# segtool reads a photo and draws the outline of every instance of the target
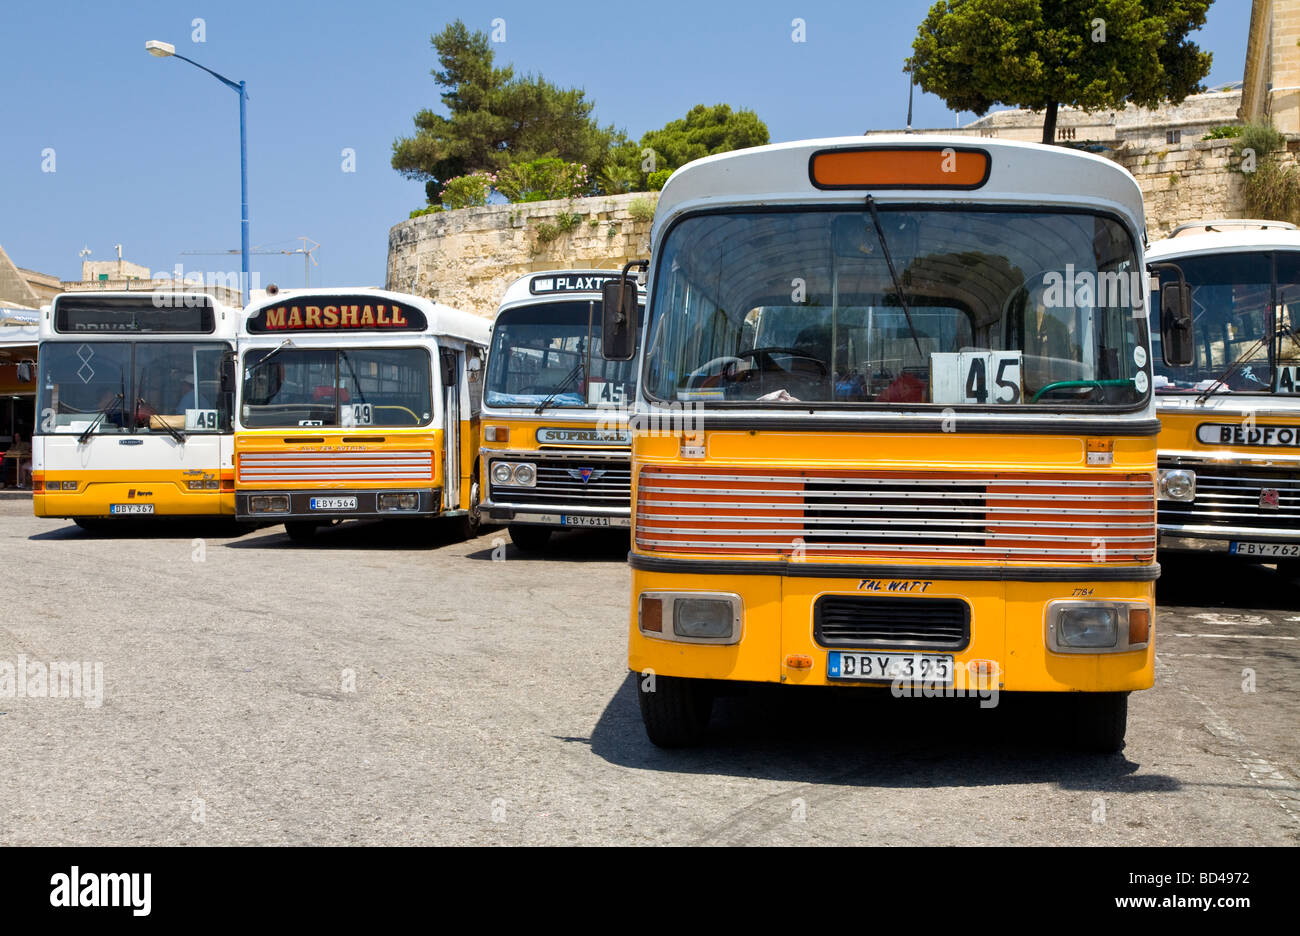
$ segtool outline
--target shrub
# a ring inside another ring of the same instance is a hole
[[[650,173],[647,180],[648,188],[652,191],[660,191],[674,170],[668,169],[664,169]]]
[[[655,207],[654,201],[643,198],[639,198],[633,200],[628,207],[629,215],[634,221],[641,222],[649,221],[653,219]]]
[[[576,197],[584,194],[589,187],[587,167],[578,163],[567,162],[551,156],[539,159],[509,165],[499,173],[494,187],[511,202],[528,202]]]
[[[635,169],[629,166],[610,163],[601,170],[598,181],[599,187],[604,194],[620,194],[634,191],[639,179],[639,174]]]
[[[1297,221],[1300,214],[1300,174],[1294,166],[1284,165],[1277,157],[1276,152],[1285,148],[1286,137],[1268,123],[1245,125],[1234,144],[1234,151],[1243,158],[1237,168],[1245,177],[1243,192],[1247,216],[1270,220]]]
[[[444,210],[441,205],[435,204],[411,211],[408,218],[414,218],[426,215],[440,212]]]
[[[478,207],[486,205],[490,194],[498,179],[494,174],[485,172],[476,172],[450,179],[445,184],[440,194],[441,206],[448,211],[469,207]]]
[[[1213,128],[1202,137],[1202,140],[1226,139],[1239,137],[1243,129],[1241,125],[1221,125]]]

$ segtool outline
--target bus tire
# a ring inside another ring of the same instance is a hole
[[[713,701],[710,686],[703,680],[678,677],[638,675],[638,698],[643,722],[649,741],[661,748],[689,747],[698,744],[706,732],[710,719]]]
[[[284,524],[287,535],[292,541],[300,543],[311,542],[315,539],[318,527],[316,523],[311,521],[286,521]]]
[[[1100,754],[1118,753],[1124,747],[1127,721],[1127,708],[1128,692],[1098,692],[1077,694],[1069,700],[1073,705],[1075,747],[1082,751]]]
[[[552,530],[548,527],[523,524],[509,524],[508,530],[513,543],[521,550],[525,552],[538,552],[544,549],[550,539]]]

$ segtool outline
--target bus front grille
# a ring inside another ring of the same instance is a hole
[[[968,645],[970,634],[970,608],[960,599],[904,598],[878,596],[822,595],[814,604],[814,638],[818,644],[825,647],[933,649],[938,650],[962,650]]]
[[[1155,547],[1155,507],[1153,478],[1148,474],[912,471],[646,466],[639,475],[635,538],[639,549],[651,552],[783,557],[814,562],[823,558],[964,559],[1106,563],[1152,561]]]
[[[358,452],[309,451],[305,452],[244,452],[236,457],[239,484],[284,484],[381,481],[418,481],[431,482],[433,477],[433,454],[429,451],[372,451]]]
[[[1195,500],[1190,502],[1160,501],[1159,520],[1162,525],[1219,527],[1266,531],[1281,530],[1291,533],[1300,532],[1300,471],[1216,465],[1203,469],[1194,465],[1186,465],[1196,472]]]
[[[506,461],[526,460],[536,465],[537,473],[536,486],[529,488],[509,487],[491,484],[491,497],[494,503],[516,505],[544,505],[582,507],[630,508],[630,456],[625,455],[619,459],[566,457],[562,458],[530,457],[511,455]]]

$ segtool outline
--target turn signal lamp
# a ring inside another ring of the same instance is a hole
[[[662,633],[662,599],[645,597],[640,598],[640,628],[643,632]]]
[[[1129,624],[1128,645],[1133,646],[1143,645],[1149,642],[1151,625],[1151,613],[1149,608],[1141,607],[1130,607],[1129,612]]]
[[[813,665],[813,660],[811,656],[799,654],[789,654],[785,659],[785,664],[788,668],[800,670],[811,669]]]

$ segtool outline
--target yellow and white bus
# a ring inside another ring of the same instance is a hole
[[[487,363],[483,405],[483,486],[488,495],[482,507],[489,519],[508,523],[512,540],[523,550],[542,550],[554,530],[575,527],[630,527],[630,448],[627,435],[627,409],[636,380],[632,362],[606,360],[601,352],[602,286],[620,273],[607,270],[560,270],[533,273],[517,280],[508,288],[494,323]]]
[[[1187,223],[1177,228],[1169,238],[1152,246],[1146,255],[1163,282],[1170,282],[1176,266],[1190,287],[1196,339],[1194,360],[1184,367],[1167,367],[1157,358],[1153,385],[1162,427],[1159,443],[1159,545],[1162,551],[1211,551],[1277,565],[1284,573],[1300,574],[1300,230],[1283,222],[1228,220]]]
[[[236,514],[240,520],[283,523],[291,539],[311,540],[319,528],[349,519],[453,517],[466,537],[476,534],[479,526],[478,413],[481,400],[481,366],[490,324],[485,319],[415,296],[375,289],[310,290],[277,293],[246,308],[241,334],[235,430]]]
[[[220,386],[221,361],[234,348],[239,314],[207,295],[195,293],[129,292],[77,293],[57,295],[41,313],[36,421],[33,439],[33,503],[36,516],[70,518],[86,529],[102,528],[123,518],[144,516],[233,517],[231,397]]]
[[[1141,191],[1129,173],[1106,159],[1056,147],[986,140],[881,136],[795,142],[707,157],[677,170],[661,193],[653,226],[647,312],[633,425],[633,541],[628,666],[637,675],[642,720],[653,743],[668,746],[695,743],[707,728],[714,690],[727,681],[792,685],[1060,693],[1075,740],[1087,748],[1112,751],[1123,744],[1129,692],[1153,685],[1157,421],[1151,394]],[[631,348],[631,290],[607,286],[605,350],[616,358]],[[1171,330],[1170,349],[1186,341]]]

